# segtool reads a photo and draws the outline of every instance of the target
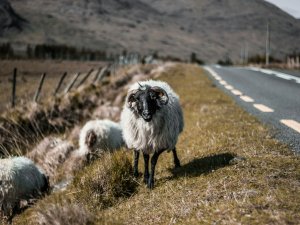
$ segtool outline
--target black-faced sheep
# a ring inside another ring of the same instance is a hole
[[[39,197],[40,195],[48,190],[49,186],[48,180],[42,171],[34,165],[34,163],[29,159],[25,157],[13,157],[15,158],[0,159],[0,202],[1,210],[4,216],[9,216],[13,214],[19,210],[20,203],[23,199],[27,201]]]
[[[79,143],[79,150],[83,153],[89,154],[91,156],[96,155],[104,151],[114,150],[119,148],[123,146],[124,142],[122,136],[122,130],[119,124],[109,120],[93,120],[86,123],[80,132]]]
[[[144,82],[132,84],[128,92],[121,116],[121,124],[123,131],[123,137],[125,142],[129,148],[134,149],[134,175],[138,176],[138,165],[139,151],[143,152],[145,166],[144,171],[144,181],[150,189],[154,187],[154,176],[155,168],[159,155],[166,150],[172,150],[174,158],[175,167],[179,167],[180,163],[176,151],[176,144],[178,139],[178,135],[182,132],[184,126],[183,115],[178,96],[166,82],[150,80]],[[149,161],[149,154],[153,154],[151,161],[151,171],[150,176],[148,167]]]

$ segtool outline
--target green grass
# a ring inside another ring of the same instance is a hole
[[[131,176],[132,169],[129,163],[133,158],[123,151],[116,153],[116,157],[106,156],[97,160],[77,175],[72,186],[62,195],[73,203],[80,204],[93,214],[93,224],[108,224],[117,222],[123,224],[233,224],[299,224],[300,218],[300,163],[299,156],[294,155],[290,149],[273,138],[270,130],[235,104],[233,100],[215,87],[205,74],[203,70],[193,65],[179,64],[166,72],[159,78],[169,83],[180,96],[185,118],[185,128],[179,139],[177,147],[182,166],[178,169],[173,169],[172,154],[165,153],[160,156],[157,166],[155,188],[150,191],[144,185],[141,177],[135,181]],[[16,225],[36,215],[39,206],[50,199],[54,198],[55,195],[39,201],[36,205],[15,219]],[[140,172],[144,163],[140,159]]]

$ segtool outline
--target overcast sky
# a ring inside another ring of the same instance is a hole
[[[300,0],[265,0],[272,3],[295,17],[300,19]]]

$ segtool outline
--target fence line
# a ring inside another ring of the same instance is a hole
[[[102,68],[98,74],[98,76],[96,78],[96,83],[100,82],[107,73],[109,66],[106,66]]]
[[[60,79],[56,88],[53,95],[54,95],[55,97],[58,92],[63,82],[63,81],[67,75],[67,72],[64,72]]]
[[[102,68],[100,67],[95,74],[94,79],[93,77],[93,82],[91,83],[95,83],[96,82],[98,77],[101,72]]]
[[[76,73],[78,74],[75,74],[73,78],[65,90],[64,94],[65,92],[65,94],[69,92],[74,85],[80,75],[80,73]]]
[[[87,79],[92,73],[94,70],[95,69],[90,69],[90,70],[83,78],[79,83],[77,86],[77,88],[81,86]]]
[[[78,88],[86,82],[93,72],[95,72],[95,76],[91,79],[93,84],[96,84],[102,81],[106,77],[110,75],[115,75],[118,69],[124,66],[137,64],[145,62],[148,63],[153,63],[153,55],[147,55],[143,57],[137,53],[129,53],[129,54],[117,56],[114,61],[100,68],[96,72],[94,69],[90,69],[77,84],[75,88]],[[13,71],[12,84],[12,88],[11,107],[15,107],[16,103],[17,79],[17,75],[18,71],[15,67]],[[33,102],[38,102],[44,83],[45,78],[47,73],[43,73],[41,76],[38,87],[33,98]],[[73,78],[71,80],[67,85],[67,87],[63,90],[63,94],[67,94],[74,86],[76,82],[82,74],[79,72],[74,74]],[[55,97],[59,92],[68,73],[64,72],[61,76],[58,82],[52,95]]]
[[[42,89],[42,87],[44,82],[45,76],[46,78],[46,73],[43,73],[41,77],[40,82],[38,88],[36,92],[33,100],[35,101],[33,102],[37,102],[38,100],[38,98]]]

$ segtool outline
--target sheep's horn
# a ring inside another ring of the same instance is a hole
[[[142,85],[138,82],[137,82],[139,86],[139,89],[142,90],[147,90],[145,89],[149,86],[147,85]]]

